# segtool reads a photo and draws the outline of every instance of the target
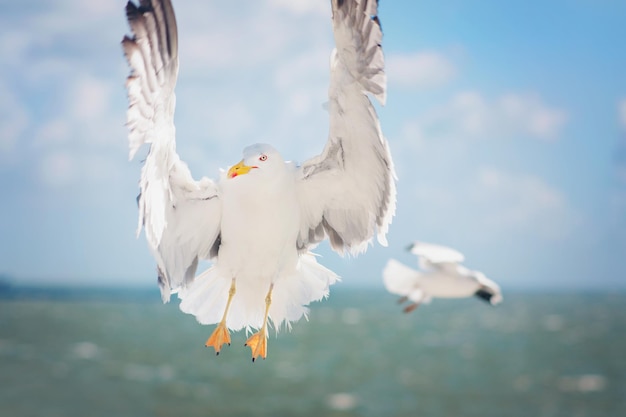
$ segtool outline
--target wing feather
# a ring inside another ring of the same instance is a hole
[[[457,273],[458,268],[463,268],[460,265],[465,259],[464,255],[457,250],[441,245],[423,242],[414,242],[407,248],[410,252],[418,257],[418,263],[421,269],[426,270],[437,270],[445,273],[449,272],[455,274]]]
[[[364,251],[375,233],[381,245],[386,245],[386,232],[395,212],[396,194],[394,168],[387,141],[382,134],[376,112],[369,97],[374,95],[383,105],[386,97],[386,77],[384,71],[384,60],[381,45],[382,33],[377,15],[377,2],[373,0],[332,0],[333,24],[336,47],[331,56],[331,76],[329,90],[329,111],[330,117],[329,136],[326,146],[321,154],[307,161],[300,167],[298,189],[302,218],[298,246],[302,251],[328,237],[334,251],[356,253]]]
[[[210,178],[194,181],[187,166],[176,153],[175,129],[174,123],[175,97],[174,91],[178,74],[178,53],[176,20],[170,0],[140,0],[138,5],[129,1],[126,7],[127,20],[134,36],[124,36],[122,44],[131,72],[126,82],[129,101],[127,124],[129,131],[130,160],[134,157],[138,149],[145,144],[150,144],[150,149],[141,172],[139,204],[139,233],[143,227],[150,248],[157,262],[162,297],[164,302],[168,301],[171,293],[188,284],[194,279],[198,260],[211,257],[211,249],[218,239],[221,207],[217,185]]]
[[[411,253],[432,263],[452,263],[459,264],[466,260],[463,254],[456,250],[446,246],[423,242],[414,242],[407,248]]]

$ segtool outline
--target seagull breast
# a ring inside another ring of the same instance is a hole
[[[294,171],[290,164],[286,164],[278,152],[268,145],[254,145],[244,150],[244,159],[238,164],[240,173],[247,170],[247,173],[234,176],[228,175],[221,180],[222,202],[221,241],[218,254],[218,264],[220,268],[239,281],[256,282],[266,287],[281,274],[293,273],[298,257],[296,243],[300,221],[299,208],[296,196]]]

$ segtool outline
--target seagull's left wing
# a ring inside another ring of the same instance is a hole
[[[302,216],[298,245],[300,250],[305,250],[328,236],[333,249],[341,254],[347,251],[354,253],[363,252],[375,233],[380,243],[386,246],[386,232],[395,212],[396,196],[394,167],[386,139],[382,135],[377,115],[368,95],[375,96],[383,105],[386,97],[386,79],[381,45],[382,33],[377,14],[377,0],[332,0],[332,18],[336,47],[331,56],[331,74],[329,92],[330,131],[328,140],[323,153],[307,161],[299,168],[298,193]]]

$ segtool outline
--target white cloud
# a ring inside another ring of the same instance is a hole
[[[230,76],[234,73],[260,72],[264,68],[276,69],[285,56],[311,50],[315,44],[328,45],[327,57],[330,52],[330,42],[332,38],[330,22],[330,10],[324,13],[315,12],[329,7],[326,3],[312,0],[296,2],[290,1],[271,0],[252,2],[243,9],[231,3],[177,7],[180,49],[181,77],[191,73],[197,76],[205,76],[209,73],[218,73],[228,71]]]
[[[236,48],[234,47],[232,37],[224,33],[191,33],[182,38],[185,42],[180,46],[181,66],[181,70],[186,71],[201,67],[202,68],[216,68],[221,69],[230,67],[236,63]],[[194,59],[188,59],[194,56]]]
[[[495,105],[496,114],[501,112],[503,129],[509,128],[529,133],[538,138],[549,140],[556,138],[567,120],[567,116],[565,111],[558,109],[549,107],[542,102],[541,98],[533,94],[509,94],[500,98]]]
[[[435,115],[435,118],[450,118],[453,123],[456,122],[458,128],[463,134],[473,136],[484,135],[489,128],[490,123],[489,118],[493,117],[488,104],[484,98],[479,93],[471,92],[463,92],[454,97],[450,104],[439,113]]]
[[[315,13],[323,14],[325,16],[330,16],[330,2],[317,0],[269,0],[269,5],[274,7],[286,9],[296,14]]]
[[[410,54],[390,54],[386,59],[386,64],[389,82],[397,84],[402,87],[421,88],[437,87],[447,83],[456,76],[456,70],[451,62],[443,55],[437,52],[421,52]]]
[[[94,77],[87,76],[76,80],[72,87],[74,88],[70,99],[69,108],[70,113],[74,119],[84,122],[89,122],[102,117],[109,108],[111,92],[114,88],[107,83]]]
[[[101,18],[104,16],[110,17],[111,16],[119,16],[121,10],[120,3],[112,1],[98,2],[88,2],[80,1],[70,0],[66,1],[67,7],[74,8],[78,8],[82,14],[86,14],[97,18]]]
[[[510,174],[490,168],[482,168],[479,172],[476,183],[470,192],[474,201],[478,204],[483,204],[485,216],[482,221],[494,228],[502,230],[511,230],[520,233],[531,231],[545,238],[554,239],[566,238],[578,220],[568,204],[564,195],[537,176],[526,174]]]
[[[91,34],[91,40],[98,36],[107,36],[106,31],[100,32],[96,29],[116,21],[119,22],[119,15],[124,16],[124,2],[85,2],[78,0],[64,0],[49,3],[40,8],[39,13],[32,13],[32,7],[26,6],[23,10],[25,14],[25,20],[35,28],[37,33],[46,32],[54,36],[61,36],[70,35],[78,31]],[[43,42],[49,41],[42,38]]]
[[[32,43],[33,36],[23,31],[15,30],[9,30],[5,29],[0,35],[0,53],[2,54],[4,66],[15,67],[22,61],[27,50]]]
[[[53,188],[66,186],[73,182],[76,177],[76,170],[74,157],[69,152],[63,151],[55,151],[44,156],[40,165],[40,170],[39,172],[42,183]]]
[[[244,102],[240,101],[230,101],[227,103],[223,103],[209,115],[209,126],[211,126],[212,133],[223,140],[228,141],[239,139],[246,133],[247,133],[254,124],[254,116]]]
[[[463,230],[466,234],[494,241],[502,239],[515,239],[525,236],[537,237],[549,241],[562,240],[572,235],[575,229],[581,222],[581,216],[570,204],[563,193],[537,176],[524,173],[512,173],[488,167],[484,167],[461,176],[457,173],[454,178],[450,179],[432,177],[427,181],[416,180],[411,191],[414,202],[426,218],[433,218],[431,222],[452,230]]]
[[[121,174],[128,166],[123,158],[115,159],[95,151],[88,151],[76,152],[72,148],[53,150],[43,155],[38,166],[38,171],[40,182],[47,187],[54,189],[73,187],[84,187],[91,191],[95,190],[105,194],[110,191],[102,187],[111,184],[118,184],[123,181]]]
[[[70,129],[70,125],[68,121],[64,119],[55,119],[46,122],[36,131],[34,141],[36,146],[48,146],[62,144],[66,143],[69,139],[71,134]]]
[[[274,71],[274,81],[277,88],[282,91],[287,91],[314,83],[323,84],[327,90],[330,67],[329,62],[331,46],[326,47],[318,46],[312,50],[309,50],[291,57],[287,57],[278,65]]]
[[[525,136],[545,140],[554,140],[558,138],[567,121],[567,113],[563,110],[546,105],[538,95],[525,93],[507,94],[493,99],[489,99],[479,92],[469,91],[459,93],[444,105],[433,109],[411,123],[417,123],[424,136],[430,139],[442,137],[447,137],[459,139],[490,138],[503,138]]]

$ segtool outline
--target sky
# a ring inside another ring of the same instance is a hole
[[[450,245],[465,254],[468,268],[479,269],[506,289],[585,290],[626,288],[626,55],[625,0],[569,0],[506,2],[495,0],[443,0],[439,2],[379,0],[388,80],[387,105],[377,107],[383,132],[388,139],[398,175],[398,202],[386,249],[375,242],[364,256],[340,258],[324,244],[317,248],[322,263],[342,276],[342,286],[382,287],[381,271],[389,257],[414,266],[416,261],[404,248],[414,240]],[[156,286],[155,266],[142,233],[137,239],[137,194],[142,155],[129,163],[125,119],[127,103],[124,81],[129,72],[119,44],[127,29],[123,0],[88,2],[81,0],[0,1],[0,274],[22,284],[52,284]],[[240,161],[242,148],[256,142],[272,143],[287,160],[303,161],[322,151],[328,134],[327,97],[329,55],[333,45],[328,0],[190,1],[174,1],[179,27],[180,61],[176,119],[178,152],[196,177],[217,177],[218,170]]]

